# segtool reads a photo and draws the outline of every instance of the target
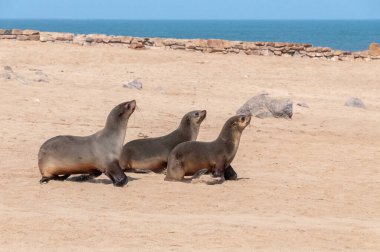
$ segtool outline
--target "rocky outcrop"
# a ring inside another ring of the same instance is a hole
[[[288,99],[276,98],[272,98],[265,94],[260,94],[253,97],[246,102],[242,107],[237,110],[236,114],[249,114],[256,117],[261,118],[266,118],[270,117],[291,119],[293,114],[293,102]]]
[[[292,57],[321,59],[335,61],[367,61],[380,59],[380,52],[379,45],[375,43],[371,44],[368,51],[356,52],[334,50],[327,47],[314,47],[310,44],[277,42],[253,42],[231,41],[216,39],[178,39],[156,38],[143,38],[124,36],[112,36],[101,34],[81,34],[50,32],[40,32],[35,30],[5,29],[0,29],[0,39],[11,39],[23,41],[58,42],[70,43],[82,46],[91,46],[104,44],[124,46],[134,49],[165,48],[171,50],[199,51],[205,53],[238,54],[264,56],[271,56]]]

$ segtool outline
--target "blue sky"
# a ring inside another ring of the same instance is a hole
[[[181,0],[65,0],[0,0],[0,18],[20,18],[47,19],[51,18],[64,19],[380,19],[380,0],[189,0],[185,1]]]

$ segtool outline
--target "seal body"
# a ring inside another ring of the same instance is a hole
[[[121,186],[127,183],[127,178],[119,165],[119,158],[126,133],[126,129],[129,117],[134,112],[136,105],[135,100],[122,103],[112,109],[108,116],[104,129],[90,136],[57,136],[46,141],[40,148],[38,155],[38,165],[42,176],[41,183],[46,183],[50,180],[63,180],[73,174],[88,174],[82,178],[83,180],[98,176],[103,173],[111,179],[115,186]]]
[[[225,174],[226,168],[230,173],[232,168],[230,164],[233,160],[236,154],[239,144],[241,135],[245,127],[250,123],[251,117],[250,115],[237,115],[227,120],[218,138],[211,142],[203,142],[191,141],[182,143],[176,146],[170,153],[168,161],[168,166],[165,180],[183,180],[185,176],[192,175],[204,169],[206,169],[216,177],[227,176],[231,177],[231,174]]]
[[[200,125],[206,116],[206,110],[198,110],[196,111],[192,111],[184,115],[178,128],[169,134],[161,137],[134,140],[124,145],[120,159],[120,165],[124,171],[132,171],[136,172],[143,171],[149,171],[160,172],[167,167],[167,161],[170,151],[177,145],[183,142],[194,140],[197,138]]]

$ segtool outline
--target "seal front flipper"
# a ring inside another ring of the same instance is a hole
[[[111,163],[110,163],[106,169],[105,174],[107,176],[111,179],[114,185],[119,187],[123,186],[128,183],[128,178],[123,171],[120,166],[118,161],[116,160]]]
[[[237,174],[234,170],[230,164],[229,166],[228,166],[225,168],[224,177],[225,180],[237,180]]]

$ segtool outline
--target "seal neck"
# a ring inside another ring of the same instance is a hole
[[[111,138],[115,145],[121,148],[124,142],[125,137],[126,133],[127,123],[128,125],[128,119],[120,119],[118,122],[111,114],[107,119],[106,124],[103,130],[101,131],[100,136],[104,137]]]
[[[184,118],[183,118],[177,130],[179,132],[186,137],[190,141],[195,141],[198,135],[199,131],[199,125],[191,122],[190,119]]]
[[[225,145],[230,153],[231,155],[235,155],[237,151],[239,145],[242,132],[237,129],[231,128],[230,125],[225,125],[221,131],[221,132],[216,140],[216,141],[221,143]]]

